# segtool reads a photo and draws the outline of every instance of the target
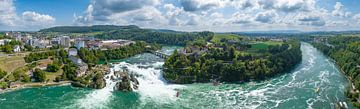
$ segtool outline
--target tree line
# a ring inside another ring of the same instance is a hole
[[[91,50],[83,48],[80,49],[78,53],[80,58],[85,62],[89,64],[94,65],[101,61],[116,60],[122,59],[139,54],[145,52],[150,49],[156,50],[161,48],[161,46],[157,44],[148,44],[144,42],[140,42],[140,41],[133,44],[131,44],[128,46],[121,47],[116,49],[102,50]]]
[[[149,30],[141,29],[137,29],[133,30],[120,30],[108,32],[106,32],[102,34],[99,34],[95,37],[102,39],[123,39],[139,41],[144,41],[150,43],[154,43],[170,45],[178,45],[183,46],[187,44],[187,42],[193,41],[197,39],[205,39],[209,40],[213,37],[214,33],[210,32],[161,32]]]

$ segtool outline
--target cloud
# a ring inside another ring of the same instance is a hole
[[[97,21],[106,21],[110,20],[109,18],[115,14],[123,13],[131,11],[139,10],[145,7],[160,5],[160,0],[92,0],[88,7],[83,16],[78,16],[74,15],[74,22],[77,23],[89,24],[93,23]]]
[[[260,0],[259,3],[260,6],[265,9],[274,9],[283,12],[288,12],[305,11],[310,11],[314,9],[315,9],[315,0]]]
[[[333,16],[346,17],[350,17],[351,16],[351,12],[346,12],[344,9],[344,5],[340,2],[336,2],[336,4],[334,6],[334,11],[333,9],[332,13]]]
[[[251,8],[257,5],[258,4],[256,0],[230,0],[229,3],[234,7],[238,9],[244,9]]]
[[[298,15],[293,18],[296,18],[300,25],[304,25],[317,26],[322,26],[326,25],[327,22],[330,22],[324,19],[328,19],[328,16],[332,16],[328,14],[326,10],[315,10],[317,11],[306,12],[298,13]]]
[[[123,12],[128,11],[139,9],[145,6],[150,6],[159,4],[160,1],[158,0],[93,0],[92,3],[94,7],[95,11],[94,14],[97,15],[108,15],[114,13],[119,13]]]
[[[55,18],[49,15],[41,14],[34,12],[28,11],[26,11],[22,13],[22,17],[23,21],[24,21],[28,23],[33,23],[35,25],[42,25],[53,24],[55,22]]]
[[[238,12],[234,13],[232,16],[231,23],[236,24],[247,24],[252,22],[253,20],[253,18],[251,16]]]
[[[3,25],[14,26],[17,19],[17,16],[15,11],[15,7],[13,5],[13,1],[11,0],[0,0],[0,25]]]
[[[353,17],[353,19],[360,20],[360,12],[359,14],[355,14]]]
[[[94,9],[92,4],[91,4],[86,8],[88,9],[84,12],[86,13],[85,16],[78,16],[75,14],[74,13],[74,18],[73,22],[77,23],[88,24],[92,22],[94,18],[93,17],[93,13]]]
[[[161,12],[155,8],[151,7],[147,7],[140,10],[139,10],[135,12],[132,13],[134,14],[129,16],[131,16],[133,21],[135,22],[139,21],[140,22],[152,22],[154,24],[161,24],[163,20],[164,22],[165,20],[165,18],[163,17]]]
[[[334,10],[319,6],[318,2],[322,2],[324,1],[312,0],[91,0],[91,2],[86,10],[79,16],[74,15],[74,22],[77,23],[92,25],[94,24],[137,25],[144,27],[156,28],[183,29],[181,30],[198,29],[211,29],[216,30],[221,29],[228,30],[252,28],[255,29],[280,28],[315,28],[339,25],[350,19],[355,20],[356,16],[349,18],[352,16],[351,12],[347,12],[342,4],[339,2],[334,6]]]
[[[299,21],[307,22],[312,21],[316,21],[320,20],[320,17],[318,16],[304,16],[300,18],[299,17]]]
[[[318,15],[311,14],[309,15],[303,15],[298,18],[298,21],[300,21],[300,25],[304,25],[319,26],[324,26],[326,23],[326,21]]]
[[[260,22],[263,23],[272,23],[274,19],[274,18],[278,16],[278,14],[273,11],[268,11],[264,12],[261,12],[257,14],[255,20]]]
[[[49,15],[44,14],[40,14],[36,12],[32,11],[26,11],[21,14],[21,16],[18,16],[15,10],[17,10],[16,9],[13,3],[13,0],[0,0],[0,29],[4,29],[7,30],[11,28],[22,29],[28,29],[32,30],[50,26],[54,24],[55,22],[55,18]]]
[[[226,1],[222,0],[180,0],[180,3],[184,10],[187,11],[191,12],[200,11],[208,11],[208,10],[217,8],[222,7],[226,4]]]
[[[186,25],[195,26],[200,25],[200,21],[201,22],[199,17],[195,16],[193,16],[190,18],[191,19],[187,21]]]

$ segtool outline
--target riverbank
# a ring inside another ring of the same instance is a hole
[[[355,79],[354,81],[350,74],[348,74],[342,69],[340,65],[342,64],[340,63],[339,63],[334,59],[330,55],[332,54],[326,55],[319,45],[315,46],[317,45],[313,43],[312,44],[317,50],[321,51],[321,54],[325,56],[333,63],[334,63],[335,66],[347,80],[349,83],[349,84],[345,90],[344,95],[346,95],[347,99],[347,101],[348,101],[354,106],[359,108],[360,106],[359,89],[358,91],[355,86],[356,82],[354,85]],[[317,47],[319,48],[316,48]]]
[[[5,88],[7,89],[0,90],[0,94],[13,91],[22,89],[27,88],[39,87],[50,86],[64,85],[69,84],[70,86],[71,81],[61,81],[59,82],[54,82],[42,83],[38,82],[26,83],[17,84],[16,86],[9,88]]]

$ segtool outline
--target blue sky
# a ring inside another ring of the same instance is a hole
[[[200,31],[207,30],[219,32],[240,31],[256,31],[279,30],[323,31],[360,30],[360,0],[0,0],[0,30],[20,30],[35,31],[44,28],[67,25],[102,25],[106,24],[115,25],[137,25],[144,28],[155,28],[170,29],[184,31]]]

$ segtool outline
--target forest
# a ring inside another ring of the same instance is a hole
[[[45,33],[57,32],[60,33],[97,33],[95,34],[91,34],[97,38],[102,39],[123,39],[137,41],[144,41],[148,43],[154,43],[172,45],[179,45],[184,46],[187,42],[202,38],[210,40],[214,34],[213,32],[203,31],[205,32],[179,32],[170,30],[144,29],[143,29],[133,25],[126,26],[104,25],[96,25],[92,26],[63,26],[50,28],[41,30],[40,32]]]
[[[96,37],[102,39],[124,39],[138,41],[144,41],[150,43],[154,43],[170,45],[177,45],[182,46],[186,45],[189,41],[192,41],[201,38],[210,40],[214,34],[215,33],[209,32],[160,32],[148,30],[138,29],[134,30],[119,30],[105,33],[97,35]]]
[[[109,60],[117,60],[122,59],[139,54],[145,52],[147,51],[145,50],[156,50],[161,48],[161,46],[157,44],[148,44],[144,42],[140,42],[140,41],[133,44],[131,44],[128,46],[123,47],[115,49],[103,50],[92,50],[81,48],[78,53],[80,58],[85,62],[91,65],[95,65],[96,64],[100,61],[105,61],[105,62]]]
[[[300,42],[296,41],[288,41],[278,46],[270,46],[264,54],[265,55],[259,56],[252,53],[247,53],[244,51],[238,51],[234,46],[229,44],[225,44],[222,48],[216,47],[210,47],[205,53],[192,55],[186,55],[176,50],[165,62],[164,67],[164,77],[168,80],[175,83],[181,83],[208,82],[216,80],[216,81],[233,82],[243,82],[253,80],[263,80],[267,78],[272,77],[281,73],[286,72],[290,70],[300,62],[302,57],[300,47]]]
[[[327,40],[325,40],[321,42],[313,42],[312,45],[316,48],[321,51],[326,55],[335,60],[336,63],[345,75],[347,75],[356,89],[352,89],[352,86],[349,86],[349,88],[346,94],[348,96],[355,106],[360,108],[360,103],[357,102],[357,98],[359,97],[359,93],[352,90],[359,90],[360,88],[360,64],[359,66],[360,60],[360,37],[346,36],[338,36],[336,37],[322,37],[322,38]]]
[[[25,62],[29,63],[40,60],[45,59],[47,59],[52,56],[61,57],[67,58],[65,57],[67,57],[67,51],[63,50],[65,49],[61,49],[57,51],[56,50],[52,50],[43,52],[33,52],[28,55],[25,57],[24,58]]]

